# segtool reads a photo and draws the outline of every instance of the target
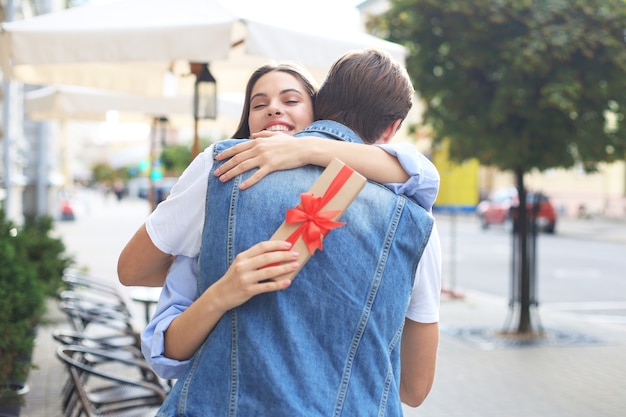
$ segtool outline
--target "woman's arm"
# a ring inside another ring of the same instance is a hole
[[[280,277],[297,269],[298,265],[297,260],[299,253],[287,250],[291,247],[290,243],[283,241],[264,241],[253,246],[249,249],[238,254],[224,276],[212,285],[192,304],[181,314],[172,321],[164,335],[164,352],[166,357],[181,361],[189,359],[209,335],[219,320],[227,311],[244,303],[254,296],[263,293],[282,290],[288,287],[292,281]]]
[[[271,132],[261,132],[254,135],[256,139],[252,141],[247,141],[226,150],[217,156],[218,161],[230,158],[216,172],[222,181],[227,181],[240,173],[259,167],[257,171],[239,186],[244,189],[255,184],[266,175],[273,171],[291,169],[310,164],[326,167],[335,156],[371,180],[382,183],[398,194],[406,195],[428,211],[432,210],[439,188],[439,174],[434,164],[416,150],[414,146],[405,143],[368,145],[331,140],[315,137],[301,137],[293,138],[286,134]]]
[[[179,378],[189,361],[178,361],[166,357],[164,351],[164,335],[172,321],[190,306],[197,299],[197,282],[196,278],[198,259],[182,256],[177,256],[169,270],[154,313],[151,319],[141,334],[141,346],[143,355],[157,374],[163,378],[172,379]]]
[[[195,258],[199,251],[204,222],[205,202],[208,176],[213,164],[213,147],[211,146],[192,161],[172,188],[170,194],[166,200],[160,203],[126,245],[120,255],[117,266],[118,278],[123,285],[162,286],[174,255],[182,255]]]
[[[253,185],[270,172],[295,168],[310,164],[325,167],[336,157],[369,179],[380,183],[405,182],[410,178],[396,158],[378,147],[310,136],[294,138],[283,133],[269,132],[261,132],[254,135],[255,139],[235,146],[224,151],[217,156],[217,160],[231,159],[223,164],[216,172],[222,181],[227,181],[241,173],[257,167],[260,168],[251,177],[241,184],[241,188],[247,188]]]
[[[147,232],[144,224],[139,229],[123,249],[118,259],[117,269],[119,281],[124,285],[129,286],[139,285],[144,286],[153,286],[157,287],[162,286],[165,280],[167,272],[174,258],[174,257],[161,251],[154,245]]]
[[[410,177],[409,180],[403,183],[385,183],[385,185],[397,194],[404,195],[413,200],[428,211],[431,211],[438,194],[440,182],[440,176],[438,171],[434,164],[424,155],[418,152],[414,145],[407,143],[389,143],[385,144],[376,144],[373,146],[382,148],[391,155],[397,158],[399,162]]]

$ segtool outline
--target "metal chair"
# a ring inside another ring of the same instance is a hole
[[[67,286],[68,290],[78,294],[83,293],[87,293],[91,298],[98,299],[108,305],[112,305],[121,311],[130,314],[130,310],[123,295],[116,287],[101,280],[90,276],[82,272],[75,269],[69,268],[65,270],[62,278]]]
[[[57,351],[57,356],[64,364],[68,373],[68,382],[64,393],[63,410],[65,417],[105,417],[109,416],[126,417],[154,416],[159,407],[165,399],[167,392],[159,382],[157,377],[145,361],[121,356],[111,351],[76,345],[60,346]],[[146,380],[144,375],[153,375],[153,380]]]
[[[84,333],[95,327],[122,334],[137,334],[133,326],[131,316],[124,312],[102,306],[95,306],[78,298],[72,298],[66,297],[57,304],[61,311],[65,313],[73,330]]]

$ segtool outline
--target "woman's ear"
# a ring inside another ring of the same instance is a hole
[[[387,127],[384,131],[380,138],[374,143],[383,144],[388,143],[393,137],[397,131],[399,127],[402,122],[402,119],[397,119]]]

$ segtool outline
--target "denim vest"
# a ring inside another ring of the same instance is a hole
[[[400,374],[400,342],[406,312],[418,263],[431,232],[433,219],[425,210],[406,198],[370,181],[340,219],[347,224],[331,231],[323,242],[323,250],[315,253],[286,290],[256,296],[223,316],[176,383],[161,409],[158,416],[269,416],[273,417],[316,416],[403,416],[399,394]],[[286,210],[299,204],[300,193],[307,191],[323,170],[319,167],[308,166],[298,169],[274,172],[250,189],[239,191],[240,177],[223,184],[211,173],[208,182],[205,225],[199,263],[198,290],[200,294],[224,274],[238,253],[261,241],[269,238],[284,220]],[[313,135],[354,142],[361,142],[354,132],[335,122],[321,121],[308,126],[300,135]],[[241,141],[225,140],[214,144],[216,153]],[[216,160],[214,169],[222,164]]]

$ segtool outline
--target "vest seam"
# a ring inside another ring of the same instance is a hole
[[[230,379],[230,388],[228,406],[229,412],[229,416],[236,416],[237,406],[238,380],[237,349],[238,342],[237,335],[237,317],[236,313],[233,309],[230,314],[231,336],[230,363],[230,368],[231,372]],[[229,204],[227,236],[227,258],[229,267],[233,263],[235,255],[234,240],[236,221],[236,214],[237,202],[239,191],[239,184],[241,180],[241,174],[234,178],[231,190],[231,198]]]

